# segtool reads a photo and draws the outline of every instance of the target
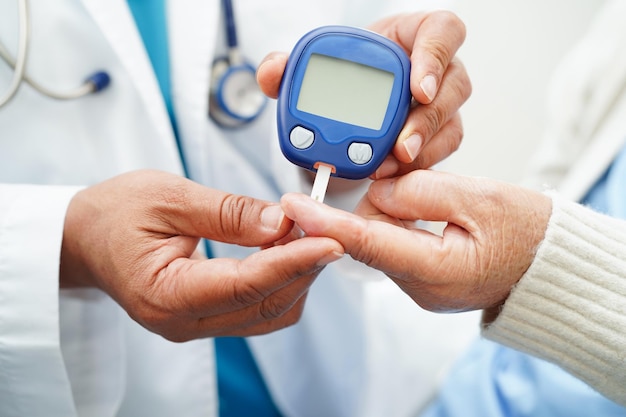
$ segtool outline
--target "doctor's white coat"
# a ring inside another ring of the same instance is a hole
[[[28,74],[42,84],[60,90],[72,88],[93,71],[103,69],[113,77],[111,87],[99,94],[68,102],[51,101],[24,84],[13,101],[0,111],[0,352],[0,416],[36,417],[109,416],[213,416],[218,413],[212,340],[174,344],[143,329],[106,295],[96,289],[58,290],[59,253],[66,205],[78,189],[130,170],[148,167],[182,174],[181,161],[155,77],[124,0],[33,0],[31,53],[28,62]],[[248,339],[253,353],[278,407],[286,416],[413,416],[431,395],[444,368],[477,330],[475,317],[437,316],[423,312],[383,276],[346,259],[328,267],[312,287],[301,323],[276,333]],[[241,130],[222,131],[206,117],[211,60],[223,49],[218,1],[175,0],[169,3],[170,48],[174,106],[191,179],[215,188],[275,201],[286,191],[308,191],[296,168],[285,160],[278,149],[272,102],[260,120]],[[365,24],[403,7],[392,2],[346,0],[282,1],[239,0],[235,2],[240,40],[245,55],[255,63],[272,50],[288,51],[300,35],[320,24]],[[0,39],[14,51],[18,32],[15,2],[2,0],[0,4]],[[212,245],[216,256],[244,258],[252,250],[223,244]],[[328,199],[330,204],[351,208],[360,193]],[[0,87],[5,88],[13,73],[0,65]]]

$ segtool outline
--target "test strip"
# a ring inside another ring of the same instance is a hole
[[[332,167],[323,163],[319,163],[317,167],[317,171],[313,185],[311,196],[315,201],[323,202],[326,192],[332,171]]]

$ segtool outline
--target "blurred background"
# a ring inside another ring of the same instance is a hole
[[[473,94],[462,109],[465,137],[459,150],[442,165],[440,169],[471,175],[484,176],[516,182],[522,178],[524,169],[535,146],[541,140],[544,124],[546,89],[553,71],[563,56],[585,31],[596,10],[602,6],[605,0],[527,0],[523,1],[501,0],[455,0],[452,9],[465,21],[467,28],[467,38],[459,54],[465,65],[472,80]]]

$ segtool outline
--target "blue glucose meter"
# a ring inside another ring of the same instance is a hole
[[[310,170],[316,170],[319,163],[331,166],[333,176],[352,179],[360,179],[371,175],[383,161],[392,148],[409,112],[411,97],[409,82],[410,78],[410,61],[405,51],[392,41],[378,34],[362,29],[340,26],[325,26],[309,32],[297,43],[289,58],[279,91],[277,116],[279,140],[282,152],[290,162]]]

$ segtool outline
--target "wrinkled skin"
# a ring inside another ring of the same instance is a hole
[[[113,178],[79,192],[70,203],[65,222],[60,271],[61,287],[95,286],[109,294],[138,322],[150,330],[174,341],[221,335],[251,335],[269,332],[295,323],[301,315],[307,290],[324,266],[342,255],[344,249],[336,242],[327,238],[306,238],[293,241],[290,235],[293,225],[276,204],[235,195],[201,186],[182,177],[155,171],[136,171]],[[200,237],[247,246],[264,246],[268,248],[241,260],[223,258],[205,259],[196,252]],[[279,240],[289,243],[279,246],[272,245]]]
[[[532,262],[538,246],[543,239],[552,208],[551,199],[543,194],[512,185],[484,178],[472,178],[425,170],[419,170],[398,178],[375,181],[354,214],[332,208],[299,194],[286,194],[281,201],[284,212],[299,225],[308,236],[325,236],[337,240],[352,257],[385,273],[423,308],[437,312],[452,312],[496,307],[502,303]],[[417,228],[415,220],[447,223],[441,235]]]

